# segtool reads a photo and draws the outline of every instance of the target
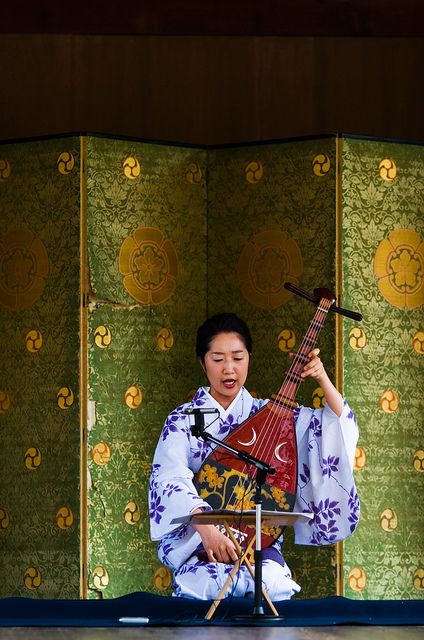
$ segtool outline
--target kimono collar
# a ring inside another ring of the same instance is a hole
[[[253,402],[253,398],[244,386],[241,388],[237,395],[231,403],[226,409],[210,395],[210,387],[201,387],[197,392],[193,400],[193,403],[198,406],[204,406],[216,408],[219,412],[221,420],[225,422],[227,418],[230,414],[237,415],[244,412],[247,408],[247,415],[249,414]],[[243,405],[244,411],[242,409],[240,405]]]

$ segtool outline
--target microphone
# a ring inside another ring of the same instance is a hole
[[[198,438],[202,437],[206,440],[206,432],[204,431],[205,421],[204,414],[219,414],[218,409],[214,408],[200,408],[190,407],[184,411],[185,414],[190,415],[194,415],[194,425],[190,425],[190,430],[193,436]],[[215,417],[214,421],[217,419]]]
[[[188,415],[195,415],[208,414],[219,413],[218,409],[214,408],[189,408],[185,410],[184,409],[184,413]]]

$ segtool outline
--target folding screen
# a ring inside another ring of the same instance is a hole
[[[424,166],[422,146],[330,136],[268,144],[208,149],[93,136],[65,137],[5,144],[0,147],[0,346],[4,365],[0,373],[0,439],[5,456],[0,469],[0,532],[1,596],[22,595],[37,597],[112,597],[139,590],[169,593],[170,573],[159,564],[149,533],[146,487],[155,444],[167,411],[188,398],[203,380],[194,355],[194,332],[207,313],[232,309],[249,321],[254,339],[254,353],[247,387],[264,398],[278,388],[289,361],[288,351],[295,350],[315,310],[312,305],[283,289],[288,279],[310,292],[321,285],[336,290],[339,303],[365,315],[361,324],[329,315],[319,341],[323,360],[357,413],[361,434],[355,465],[363,512],[357,532],[343,545],[316,548],[294,547],[290,530],[286,533],[285,554],[303,588],[301,597],[318,597],[339,592],[357,598],[418,598],[423,596],[423,519],[419,508],[423,475],[422,372],[424,259],[422,238]],[[299,401],[315,406],[323,404],[320,389],[310,380],[300,390]]]

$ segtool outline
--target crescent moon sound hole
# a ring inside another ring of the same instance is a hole
[[[287,464],[287,460],[282,459],[280,455],[280,448],[287,444],[287,442],[283,442],[283,443],[278,444],[274,452],[275,457],[281,462]]]
[[[242,445],[243,446],[251,446],[255,443],[257,439],[257,435],[253,427],[252,429],[252,437],[250,441],[248,442],[243,442],[239,440],[238,439],[238,444]]]

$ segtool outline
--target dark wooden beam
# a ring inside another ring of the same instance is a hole
[[[424,35],[424,0],[137,0],[122,2],[107,0],[76,0],[70,4],[51,0],[12,0],[2,4],[0,15],[0,33],[32,33],[136,35],[145,36],[151,35],[250,36],[380,37],[420,37]]]

